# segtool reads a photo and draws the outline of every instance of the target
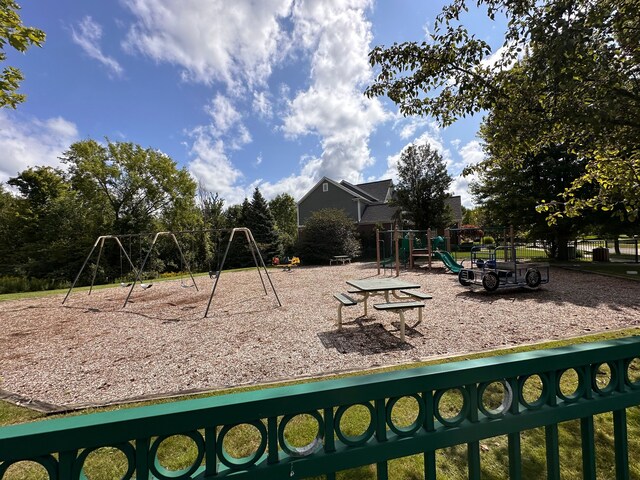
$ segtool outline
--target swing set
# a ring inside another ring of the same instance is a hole
[[[185,288],[194,288],[199,291],[188,262],[176,234],[217,232],[216,251],[219,251],[221,243],[221,233],[231,232],[222,259],[218,255],[218,264],[215,271],[210,268],[209,277],[215,279],[205,312],[204,317],[208,315],[220,276],[236,233],[243,234],[247,241],[248,247],[259,275],[265,295],[269,294],[262,273],[261,268],[267,278],[279,306],[282,305],[267,270],[265,263],[250,229],[242,227],[232,229],[206,230],[175,232],[166,231],[155,233],[150,246],[138,269],[132,260],[131,255],[132,237],[138,237],[140,241],[140,257],[142,257],[142,236],[150,234],[140,234],[128,235],[130,252],[128,254],[122,243],[119,236],[111,235],[99,236],[95,242],[62,302],[64,305],[97,248],[98,250],[97,261],[92,276],[88,294],[91,294],[105,246],[105,241],[114,241],[119,249],[121,277],[123,273],[123,255],[135,276],[132,283],[121,283],[121,287],[130,287],[122,308],[126,307],[137,284],[145,290],[151,287],[153,283],[144,283],[142,276],[154,248],[160,238],[168,237],[177,248],[180,258],[180,272],[185,267],[192,282],[185,283],[185,279],[181,276],[181,286]]]

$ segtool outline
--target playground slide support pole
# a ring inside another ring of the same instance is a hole
[[[431,229],[429,228],[428,227],[426,236],[427,236],[426,240],[427,240],[428,260],[428,267],[430,271],[432,267],[432,254],[431,233]]]
[[[394,232],[395,256],[396,268],[396,277],[399,277],[400,272],[399,261],[399,235],[398,226],[397,222],[395,223]]]
[[[376,228],[376,255],[377,271],[377,275],[380,275],[380,233],[378,228]]]
[[[444,232],[445,238],[445,250],[449,252],[451,251],[450,231],[447,227]]]

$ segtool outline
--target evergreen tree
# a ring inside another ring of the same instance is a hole
[[[257,187],[254,191],[251,203],[247,211],[247,227],[251,230],[253,235],[266,263],[269,263],[273,257],[278,256],[282,254],[282,248],[275,221],[267,202]]]

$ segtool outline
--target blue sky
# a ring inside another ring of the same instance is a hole
[[[460,176],[462,168],[483,158],[481,147],[475,135],[481,118],[466,119],[442,130],[429,118],[399,116],[396,107],[385,98],[367,99],[361,94],[376,73],[368,65],[367,53],[376,45],[425,38],[444,2],[419,0],[305,0],[147,0],[93,1],[61,0],[21,2],[23,22],[46,31],[47,43],[22,55],[9,49],[7,63],[21,69],[26,78],[20,91],[29,97],[17,110],[0,109],[0,183],[32,165],[59,165],[58,158],[73,142],[84,139],[128,141],[163,151],[188,170],[206,189],[221,194],[227,206],[241,202],[257,185],[268,199],[286,191],[297,200],[323,176],[356,183],[396,177],[396,164],[402,149],[411,143],[429,142],[442,153],[454,178],[451,189],[468,207],[473,203],[467,192],[468,179]],[[481,12],[471,12],[463,22],[497,50],[503,43],[503,26],[488,21]]]

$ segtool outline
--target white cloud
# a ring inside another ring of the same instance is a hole
[[[233,166],[225,151],[224,141],[212,137],[205,127],[199,127],[189,133],[194,140],[190,152],[193,158],[189,165],[189,169],[192,174],[207,190],[220,194],[225,200],[227,206],[242,202],[247,195],[244,189],[236,185],[243,177],[242,173]]]
[[[28,120],[21,120],[16,113],[11,113],[0,111],[0,182],[5,182],[27,168],[38,166],[44,166],[61,167],[59,158],[62,154],[73,143],[78,140],[79,135],[75,124],[61,117],[56,117],[45,120],[32,119]]]
[[[334,1],[321,2],[299,1],[294,6],[292,16],[294,24],[293,38],[295,44],[311,53],[310,88],[298,93],[289,103],[289,111],[283,122],[282,130],[289,139],[305,135],[318,135],[323,151],[319,159],[306,165],[316,168],[310,172],[313,181],[324,175],[357,183],[362,180],[362,170],[374,163],[368,144],[369,136],[378,124],[388,117],[378,99],[366,99],[362,94],[363,86],[371,79],[371,70],[368,63],[368,53],[371,41],[371,26],[365,16],[365,10],[372,5],[368,0]]]
[[[420,145],[428,143],[433,148],[441,154],[446,164],[448,172],[454,178],[449,189],[453,195],[460,195],[462,204],[466,207],[473,207],[474,203],[469,190],[469,184],[477,179],[476,174],[465,177],[462,176],[462,171],[465,167],[477,164],[484,159],[484,155],[481,143],[476,140],[471,141],[460,147],[461,142],[457,139],[449,142],[455,148],[454,153],[446,147],[440,130],[435,123],[427,122],[427,129],[395,154],[388,156],[387,161],[387,171],[379,178],[392,178],[394,182],[398,181],[397,165],[403,151],[411,144]]]
[[[290,13],[292,0],[235,0],[231,3],[223,0],[136,0],[127,0],[126,5],[137,18],[137,22],[129,30],[124,46],[129,51],[142,53],[159,62],[166,62],[183,67],[183,79],[210,84],[215,81],[224,82],[231,91],[242,90],[243,84],[254,85],[263,85],[271,73],[273,63],[285,53],[283,38],[284,34],[279,22]]]
[[[269,93],[264,91],[259,91],[261,92],[253,91],[253,97],[252,108],[254,112],[258,113],[259,116],[263,118],[271,118],[273,114],[273,110],[271,102],[269,98]]]
[[[455,165],[455,163],[450,150],[444,147],[444,141],[440,130],[435,122],[424,122],[423,125],[427,128],[418,136],[401,148],[401,150],[395,154],[391,155],[387,158],[387,169],[381,178],[392,178],[396,183],[398,179],[397,164],[401,157],[402,152],[411,145],[422,145],[429,144],[431,148],[439,152],[445,162],[448,171],[452,175],[452,170]]]
[[[207,188],[228,197],[228,202],[239,202],[256,185],[266,194],[301,191],[313,185],[319,176],[326,175],[355,182],[362,181],[362,170],[374,163],[368,144],[370,135],[388,115],[378,99],[367,99],[361,94],[372,75],[368,60],[372,37],[370,24],[365,15],[372,4],[372,0],[337,0],[319,1],[267,0],[263,1],[237,0],[230,4],[221,0],[202,2],[195,0],[126,0],[128,7],[137,19],[129,30],[124,46],[132,53],[139,52],[157,61],[181,66],[184,79],[210,84],[220,82],[226,86],[227,94],[216,96],[207,109],[212,124],[197,127],[191,131],[193,142],[190,152],[193,158],[190,169]],[[233,163],[231,152],[251,141],[251,135],[239,113],[241,106],[250,108],[260,118],[271,119],[277,111],[286,111],[279,131],[290,140],[307,135],[318,136],[322,151],[321,156],[303,160],[299,174],[295,173],[275,183],[258,181],[246,188],[239,184],[245,178]],[[306,58],[310,62],[309,88],[294,93],[283,83],[277,84],[278,94],[275,100],[270,97],[268,81],[275,66],[294,55],[301,65]],[[219,173],[211,174],[219,169],[227,170],[230,174],[221,180]]]
[[[239,123],[242,117],[227,97],[221,94],[217,94],[212,101],[211,104],[205,107],[205,111],[209,114],[212,120],[212,127],[218,136],[221,136],[229,132],[230,129],[235,125]]]
[[[110,73],[121,76],[123,72],[122,66],[113,58],[104,54],[101,49],[100,42],[102,35],[102,27],[94,21],[90,16],[86,16],[77,26],[78,30],[72,27],[72,40],[81,47],[84,52],[90,57],[98,61],[106,67]]]
[[[473,140],[462,146],[458,151],[458,153],[461,157],[460,165],[462,168],[474,165],[478,163],[484,159],[484,154],[481,143],[477,140]],[[474,174],[464,177],[460,174],[455,177],[452,186],[454,192],[461,196],[462,205],[469,208],[474,207],[474,202],[469,190],[469,184],[477,180],[477,175]]]

